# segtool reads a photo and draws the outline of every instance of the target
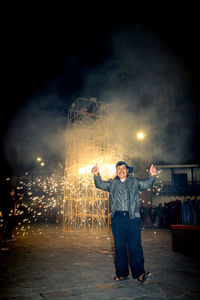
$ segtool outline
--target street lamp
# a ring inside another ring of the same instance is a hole
[[[144,139],[145,136],[143,132],[138,132],[137,134],[137,138],[140,140]]]
[[[144,146],[143,143],[144,145],[144,141],[143,141],[146,135],[145,136],[144,132],[140,131],[137,133],[137,140],[136,144],[137,154],[139,157],[142,157],[144,153],[144,147],[142,147],[142,145]]]
[[[39,164],[40,162],[41,167],[44,167],[45,164],[44,161],[43,162],[41,157],[37,157],[37,159],[36,159]]]

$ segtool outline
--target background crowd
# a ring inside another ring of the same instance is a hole
[[[144,205],[142,204],[140,209],[141,217],[141,222],[142,226],[152,226],[156,228],[170,228],[170,225],[174,224],[195,225],[200,225],[200,200],[194,199],[195,200],[186,199],[182,201],[178,199],[177,200],[162,204],[160,203],[157,207],[153,204]]]

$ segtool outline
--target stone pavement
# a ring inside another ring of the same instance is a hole
[[[63,233],[59,227],[46,225],[36,225],[27,230],[17,235],[17,242],[0,243],[0,299],[31,300],[54,299],[52,300],[74,299],[93,299],[130,299],[147,300],[177,299],[181,300],[200,299],[200,261],[186,255],[172,251],[170,231],[167,229],[156,229],[149,228],[142,231],[142,236],[146,270],[153,272],[153,280],[147,284],[141,285],[135,280],[131,279],[127,281],[119,282],[114,282],[113,242],[111,234],[97,235],[93,234],[79,234]]]

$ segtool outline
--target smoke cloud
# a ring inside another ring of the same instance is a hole
[[[194,125],[193,121],[195,110],[194,101],[190,92],[190,77],[184,63],[160,37],[154,33],[150,33],[143,26],[139,26],[132,30],[125,30],[117,32],[113,35],[110,41],[111,54],[109,59],[99,68],[85,75],[85,84],[82,94],[87,95],[91,94],[98,96],[100,100],[111,103],[111,119],[114,112],[119,111],[115,121],[109,126],[110,130],[109,134],[113,142],[120,146],[121,152],[123,157],[137,157],[150,160],[156,163],[185,163],[192,160],[193,155]],[[146,138],[139,142],[136,137],[137,131],[143,131]]]
[[[66,125],[67,107],[64,101],[55,94],[51,95],[37,96],[31,99],[18,110],[13,118],[7,133],[5,141],[5,152],[7,159],[12,167],[13,168],[18,170],[29,169],[30,167],[33,169],[38,167],[37,157],[41,157],[43,162],[48,165],[44,167],[51,167],[64,160],[65,139]]]
[[[81,66],[75,71],[80,73],[75,75],[80,84],[76,91],[76,97],[97,98],[101,101],[111,104],[106,116],[109,121],[109,136],[112,143],[117,147],[123,158],[135,159],[139,158],[148,160],[157,163],[184,163],[192,160],[192,144],[195,133],[192,120],[194,119],[195,106],[190,91],[189,75],[184,63],[160,37],[154,33],[149,31],[142,25],[138,25],[133,28],[125,28],[115,32],[102,44],[107,47],[109,53],[99,65],[93,66],[81,63],[81,53],[76,59],[76,64]],[[51,94],[41,95],[31,99],[18,110],[10,125],[5,141],[5,150],[8,161],[14,165],[34,165],[36,157],[41,155],[50,162],[64,161],[65,149],[65,138],[67,119],[67,107],[73,102],[75,93],[73,89],[73,95],[62,97],[60,92],[53,93],[51,88]],[[58,76],[54,83],[56,91],[61,82],[68,85],[69,73],[66,78]],[[137,138],[138,131],[142,131],[145,136],[141,142]],[[70,98],[67,102],[66,97]]]

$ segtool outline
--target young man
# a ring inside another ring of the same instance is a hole
[[[143,180],[128,175],[133,172],[133,168],[123,161],[119,161],[116,165],[116,172],[117,176],[115,178],[108,181],[102,181],[99,173],[99,169],[97,165],[92,168],[92,172],[94,176],[94,181],[96,188],[110,192],[109,203],[113,236],[115,248],[115,261],[116,275],[113,280],[119,281],[129,279],[128,257],[127,252],[127,244],[130,259],[132,275],[134,279],[138,279],[139,282],[142,283],[149,279],[152,273],[145,272],[144,265],[143,249],[141,243],[140,212],[140,204],[139,191],[145,190],[152,187],[157,175],[157,171],[154,165],[151,166],[147,179]]]

